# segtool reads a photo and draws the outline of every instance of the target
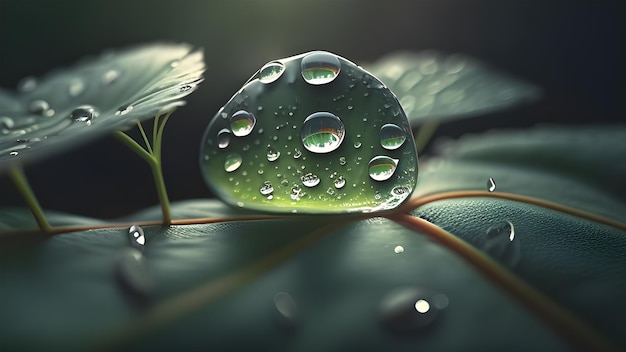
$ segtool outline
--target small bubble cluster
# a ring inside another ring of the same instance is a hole
[[[350,61],[328,52],[315,51],[292,57],[271,61],[261,67],[227,103],[215,115],[204,134],[200,160],[204,178],[214,193],[233,206],[282,213],[325,213],[370,212],[395,208],[407,199],[415,187],[418,172],[417,155],[410,126],[399,102],[383,83]]]

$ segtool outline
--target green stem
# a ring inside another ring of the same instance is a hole
[[[151,170],[155,184],[157,193],[161,207],[163,218],[163,224],[167,226],[171,225],[171,215],[169,199],[167,193],[161,168],[160,155],[157,156],[147,151],[133,139],[125,133],[117,130],[114,134],[120,141],[136,153],[136,154],[147,162]]]
[[[424,148],[430,140],[437,128],[439,123],[433,120],[434,121],[426,121],[418,130],[416,137],[415,137],[417,152],[420,153],[422,152]]]
[[[136,123],[141,134],[147,149],[148,153],[153,154],[152,146],[151,145],[148,139],[144,129],[140,121],[138,119]]]
[[[15,165],[9,168],[9,174],[19,192],[27,204],[37,223],[41,231],[48,233],[52,230],[34,193],[32,190],[20,165]]]

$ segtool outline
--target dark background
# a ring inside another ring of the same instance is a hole
[[[392,51],[404,49],[418,50],[431,49],[469,54],[499,69],[541,86],[545,92],[542,102],[443,126],[437,134],[455,137],[467,132],[478,132],[493,128],[530,126],[540,123],[590,124],[624,122],[626,97],[623,76],[626,59],[622,54],[626,17],[619,3],[588,1],[462,1],[355,0],[349,1],[200,1],[131,1],[68,1],[0,0],[0,86],[13,89],[21,78],[28,75],[40,76],[58,66],[69,66],[87,54],[97,54],[108,48],[115,48],[156,41],[185,42],[204,48],[208,69],[200,89],[189,97],[187,106],[177,110],[167,127],[164,139],[164,173],[171,200],[212,197],[201,177],[198,162],[200,138],[210,119],[251,74],[267,61],[317,49],[331,51],[359,63],[371,62]],[[158,202],[147,164],[112,138],[107,138],[26,168],[27,175],[44,208],[104,218],[121,216]],[[5,175],[0,176],[0,206],[23,204]]]

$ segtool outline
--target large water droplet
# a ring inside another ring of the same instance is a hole
[[[87,126],[91,125],[92,121],[99,115],[99,111],[94,107],[90,105],[84,105],[77,107],[71,112],[70,117],[73,121],[80,122],[84,122]]]
[[[284,292],[280,292],[275,295],[273,299],[274,307],[274,316],[278,324],[285,328],[294,328],[297,324],[299,317],[296,304],[294,300],[288,293]]]
[[[259,80],[261,83],[268,84],[273,82],[277,80],[284,73],[285,69],[285,65],[277,61],[268,63],[261,68],[259,72]]]
[[[218,148],[223,149],[228,147],[230,143],[231,137],[231,133],[229,129],[225,128],[221,130],[220,130],[217,135]]]
[[[404,333],[418,332],[435,322],[440,310],[432,304],[432,294],[422,289],[416,288],[399,288],[389,293],[383,298],[380,309],[381,315],[381,322],[387,328],[395,332]]]
[[[130,241],[131,246],[139,250],[143,250],[144,247],[146,242],[143,229],[140,226],[136,225],[131,225],[128,232],[128,237]]]
[[[487,188],[489,192],[491,192],[495,191],[496,187],[495,180],[493,178],[489,178],[487,182]]]
[[[249,135],[252,131],[256,123],[256,119],[253,114],[243,110],[235,112],[229,119],[231,129],[234,135],[240,137]]]
[[[320,182],[320,178],[316,175],[312,173],[307,173],[301,177],[302,184],[307,187],[311,188],[317,186]]]
[[[383,181],[387,180],[392,177],[396,169],[399,160],[391,158],[387,156],[376,156],[370,160],[368,168],[369,168],[369,175],[373,180],[378,181]]]
[[[404,143],[406,139],[406,133],[398,126],[394,124],[386,124],[381,127],[379,135],[380,142],[382,147],[388,150],[394,150],[400,148]]]
[[[339,117],[328,112],[318,112],[308,116],[304,121],[301,131],[301,137],[304,147],[308,150],[315,153],[328,153],[337,149],[341,144],[344,138],[345,132],[345,128],[343,123]]]
[[[341,64],[336,55],[326,52],[314,52],[307,55],[302,59],[301,66],[301,70],[302,76],[307,83],[315,85],[319,85],[326,84],[333,81],[338,76],[341,69]]]
[[[242,156],[236,153],[234,153],[228,155],[225,160],[224,167],[225,171],[228,172],[232,172],[236,170],[240,167],[242,163]]]
[[[513,267],[518,263],[521,258],[521,254],[519,240],[515,236],[515,229],[513,225],[510,221],[501,221],[489,226],[485,233],[484,237],[478,238],[478,247],[488,254],[504,264],[511,269]]]
[[[276,161],[280,156],[280,152],[276,150],[269,145],[267,147],[267,152],[266,157],[267,155],[267,160],[271,162]]]
[[[394,253],[399,254],[404,252],[404,247],[399,245],[394,248]]]

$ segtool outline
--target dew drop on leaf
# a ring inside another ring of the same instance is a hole
[[[145,238],[143,229],[140,226],[136,225],[131,225],[128,231],[128,236],[131,246],[139,250],[143,250],[144,247],[146,243],[146,239]]]
[[[132,111],[133,110],[133,106],[129,104],[119,107],[118,110],[114,113],[117,115],[125,115]]]
[[[38,83],[36,78],[31,76],[27,76],[20,80],[17,86],[17,90],[21,93],[25,93],[30,92],[36,89]]]
[[[269,145],[267,147],[267,152],[266,157],[267,155],[267,160],[271,162],[278,160],[278,159],[280,156],[280,152],[276,150]]]
[[[435,306],[433,300],[434,295],[424,289],[409,287],[394,289],[383,297],[380,307],[381,322],[384,327],[396,333],[415,333],[429,326],[435,322],[441,310]]]
[[[123,249],[118,255],[116,266],[116,275],[121,286],[125,293],[132,298],[141,300],[150,297],[154,284],[153,279],[148,270],[143,254],[136,248],[129,247]]]
[[[326,52],[312,52],[303,57],[301,64],[301,72],[302,76],[307,83],[314,85],[323,85],[331,82],[339,75],[341,68],[341,64],[337,56]]]
[[[274,192],[274,189],[272,185],[269,181],[265,181],[263,185],[260,189],[260,193],[265,196],[270,195]]]
[[[284,328],[288,328],[290,329],[296,327],[299,317],[297,306],[292,296],[285,292],[278,292],[273,299],[273,306],[274,318],[277,324]]]
[[[91,125],[92,121],[99,115],[99,111],[94,107],[90,105],[83,105],[77,107],[71,112],[70,117],[73,121],[78,122],[84,122],[87,126]]]
[[[236,170],[240,167],[242,163],[242,159],[241,155],[237,154],[238,153],[228,154],[227,156],[224,163],[224,168],[226,172],[232,172]]]
[[[312,173],[307,173],[301,177],[302,184],[307,187],[311,188],[317,186],[320,182],[320,178],[316,175]]]
[[[73,79],[70,83],[68,89],[68,94],[72,97],[76,97],[80,95],[84,92],[85,88],[85,84],[83,80],[76,78],[78,79]]]
[[[217,137],[218,148],[223,149],[228,147],[230,143],[231,137],[231,132],[229,129],[225,128],[218,132]]]
[[[301,131],[302,142],[305,148],[310,151],[316,153],[328,153],[337,149],[341,144],[344,138],[345,132],[345,126],[339,117],[328,112],[318,112],[308,116],[304,121]]]
[[[369,175],[373,180],[378,181],[385,181],[391,178],[395,172],[399,160],[391,158],[387,156],[376,156],[370,160],[368,168],[369,170]]]
[[[55,113],[54,112],[50,107],[47,101],[39,99],[31,102],[28,107],[29,108],[29,112],[37,115],[46,116],[51,116]]]
[[[509,221],[500,221],[488,227],[485,233],[478,238],[477,246],[483,251],[510,268],[512,268],[517,265],[521,258],[521,253],[519,239],[516,238],[514,225]]]
[[[285,71],[285,67],[282,63],[278,62],[270,62],[262,67],[259,72],[258,76],[261,83],[268,84],[273,82],[280,78],[284,71]]]
[[[334,187],[338,189],[340,189],[344,187],[346,183],[346,181],[344,177],[343,176],[339,176],[334,182]]]
[[[404,247],[399,245],[394,248],[394,253],[399,254],[404,252]]]
[[[234,113],[230,118],[230,127],[234,136],[241,137],[249,135],[252,131],[256,123],[256,119],[253,114],[243,110],[241,110]]]
[[[383,148],[389,150],[394,150],[400,148],[406,139],[406,135],[404,131],[398,126],[394,124],[386,124],[381,127],[380,134],[380,143]]]
[[[213,193],[232,206],[277,213],[364,213],[393,209],[405,201],[415,188],[418,170],[417,155],[411,129],[403,109],[393,93],[375,77],[350,61],[331,53],[317,51],[271,61],[255,73],[214,116],[204,133],[200,160],[203,176]],[[271,184],[273,191],[267,195],[260,193],[269,190]]]
[[[495,191],[496,187],[496,186],[495,182],[493,178],[489,178],[487,182],[487,188],[489,192],[491,192]]]

